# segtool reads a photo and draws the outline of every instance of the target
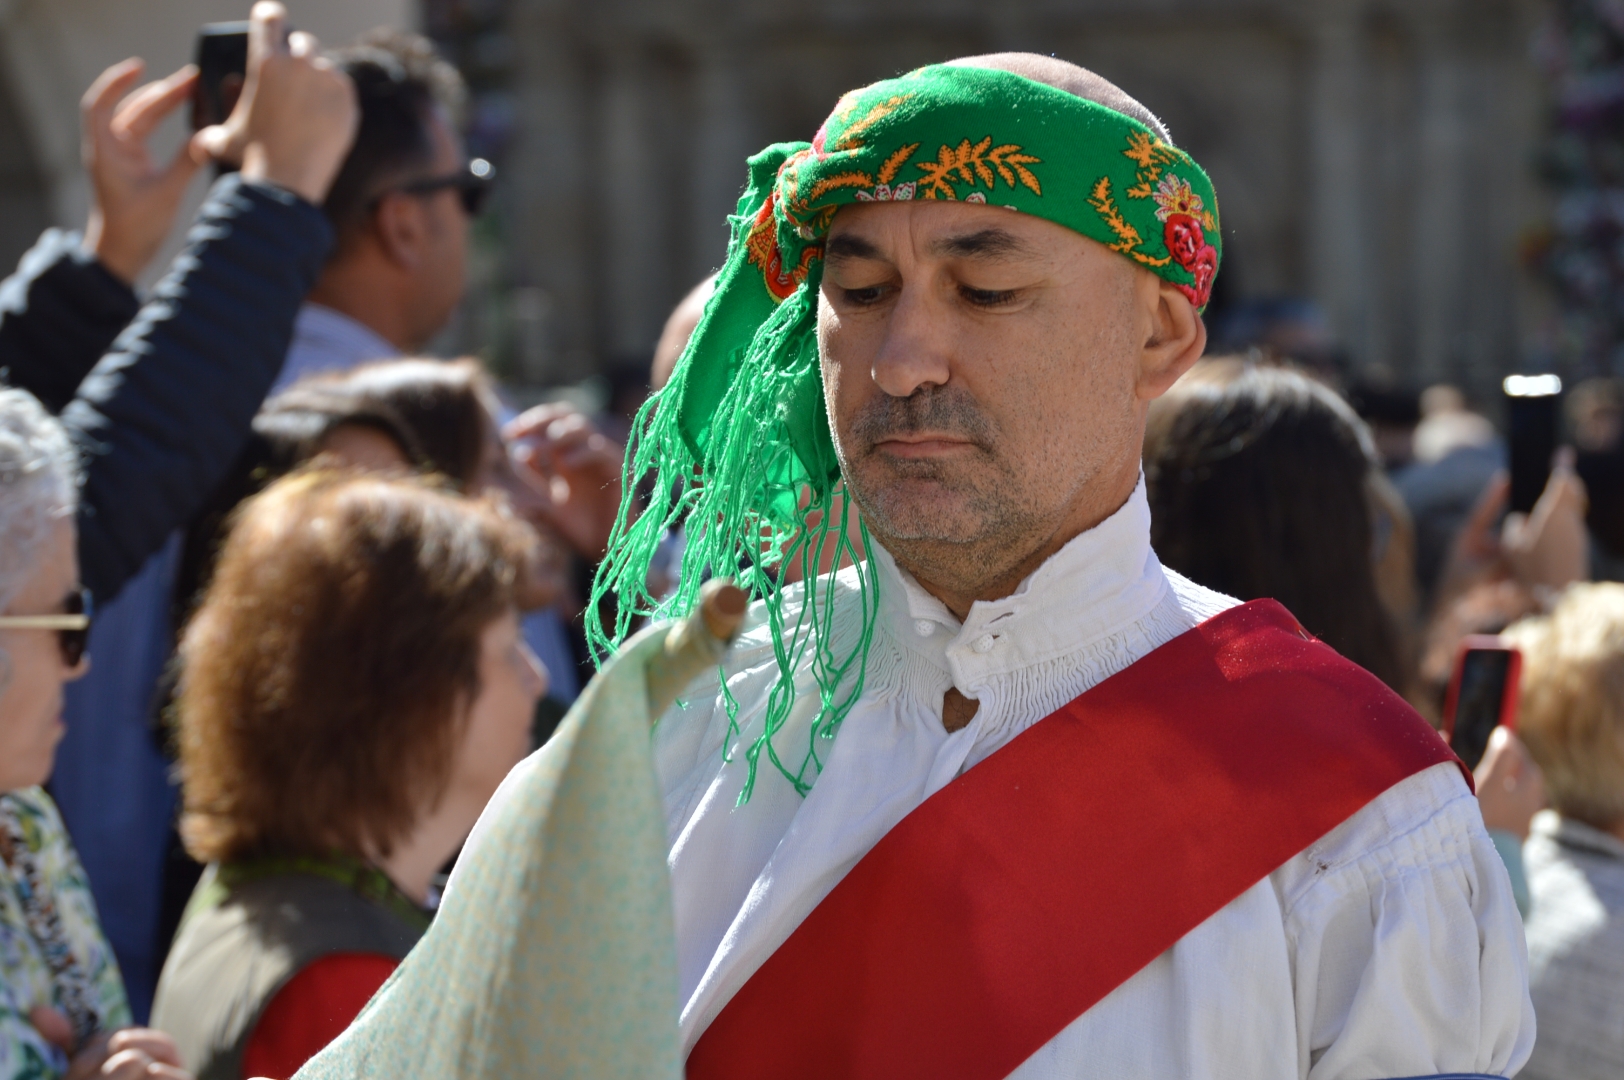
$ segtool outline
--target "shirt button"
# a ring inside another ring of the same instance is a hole
[[[935,631],[936,625],[932,620],[924,619],[915,620],[914,627],[917,634],[922,637],[929,637],[933,635]]]
[[[985,654],[991,651],[994,647],[995,642],[993,636],[989,634],[984,634],[973,643],[972,647],[975,652],[979,654]]]

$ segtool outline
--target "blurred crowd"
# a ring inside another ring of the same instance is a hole
[[[0,289],[0,859],[0,1077],[286,1077],[345,1026],[429,925],[446,869],[506,770],[546,739],[593,669],[582,624],[591,579],[621,508],[622,447],[641,398],[667,381],[710,292],[703,281],[675,309],[637,392],[596,417],[562,402],[515,410],[476,360],[422,356],[461,301],[469,227],[491,185],[491,166],[466,157],[457,132],[462,82],[422,37],[383,30],[328,53],[268,4],[256,6],[246,83],[229,121],[201,129],[171,162],[153,160],[148,137],[195,93],[194,68],[143,85],[138,61],[111,67],[83,98],[83,147],[95,202],[83,232],[47,231]],[[1447,385],[1414,390],[1362,383],[1262,315],[1152,406],[1144,458],[1157,556],[1195,582],[1242,599],[1276,597],[1311,630],[1439,722],[1463,638],[1503,632],[1525,658],[1515,732],[1499,728],[1477,768],[1479,800],[1524,906],[1540,1037],[1526,1076],[1603,1076],[1624,1061],[1624,586],[1624,424],[1624,381],[1595,379],[1567,392],[1565,443],[1532,510],[1508,513],[1507,449],[1491,406]],[[201,168],[220,172],[181,252],[145,299],[133,287],[170,232],[186,187]],[[668,575],[681,559],[681,534],[668,538]]]

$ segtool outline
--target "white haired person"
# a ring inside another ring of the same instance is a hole
[[[1551,809],[1535,816],[1524,854],[1532,905],[1526,924],[1531,990],[1539,1036],[1522,1078],[1584,1080],[1624,1076],[1624,584],[1598,583],[1571,586],[1548,616],[1523,620],[1505,633],[1525,654],[1518,726],[1529,751],[1544,773]]]
[[[63,735],[63,685],[87,671],[85,651],[89,622],[76,556],[77,461],[64,429],[25,390],[0,389],[0,1080],[186,1078],[172,1040],[161,1032],[133,1027],[118,966],[100,928],[88,881],[54,804],[41,787],[50,774],[56,745]]]

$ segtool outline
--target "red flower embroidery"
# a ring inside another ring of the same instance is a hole
[[[817,258],[821,248],[817,245],[810,246],[803,252],[798,265],[786,272],[777,238],[777,223],[774,210],[777,199],[776,192],[770,194],[755,218],[746,240],[747,260],[762,269],[765,287],[780,302],[793,294],[806,279],[812,261]]]
[[[1204,233],[1199,223],[1193,217],[1183,214],[1173,214],[1167,219],[1164,228],[1164,241],[1173,259],[1188,270],[1205,243]]]
[[[1198,309],[1203,308],[1209,300],[1218,262],[1217,252],[1214,246],[1206,242],[1201,223],[1188,214],[1173,213],[1167,217],[1164,228],[1164,242],[1174,261],[1194,277],[1194,285],[1176,285]]]

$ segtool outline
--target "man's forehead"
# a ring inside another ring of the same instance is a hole
[[[962,203],[921,201],[904,204],[866,204],[842,206],[831,223],[825,245],[825,257],[831,261],[890,258],[903,243],[918,252],[939,257],[1018,260],[1050,258],[1090,241],[1066,227],[1007,208]]]

